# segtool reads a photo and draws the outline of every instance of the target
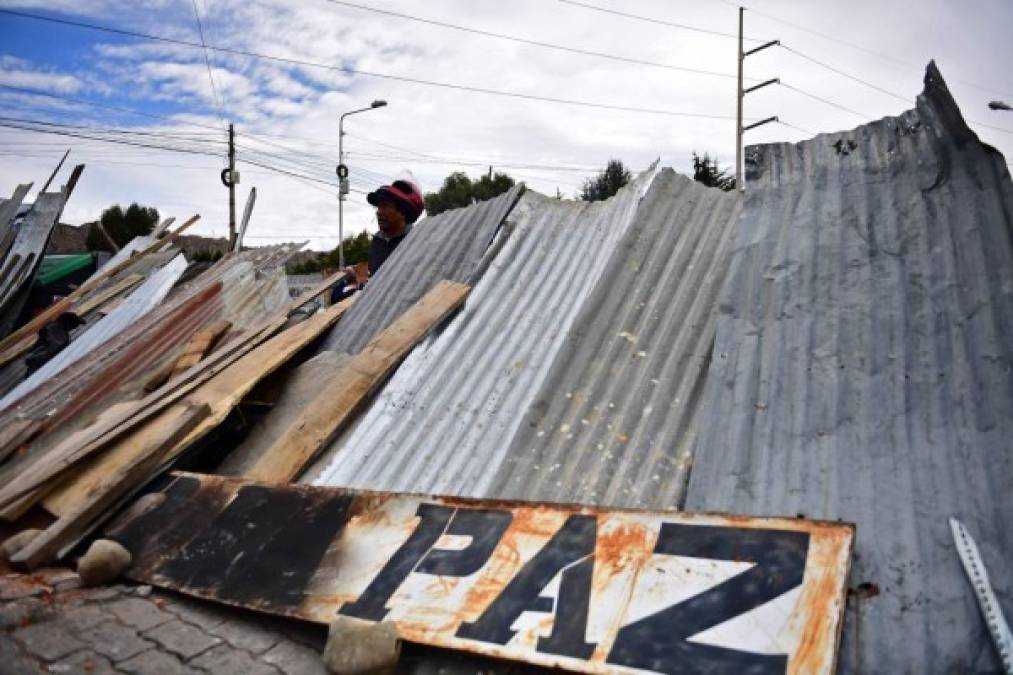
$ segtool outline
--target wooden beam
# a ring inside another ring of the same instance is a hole
[[[196,365],[211,349],[214,345],[228,330],[232,324],[226,320],[219,320],[204,328],[199,330],[193,334],[178,355],[169,359],[159,367],[149,379],[144,386],[145,392],[151,392],[157,389],[172,377]]]
[[[172,378],[159,389],[108,418],[101,418],[85,429],[83,435],[68,439],[58,445],[49,453],[27,468],[0,489],[0,510],[28,495],[37,494],[35,501],[43,495],[39,488],[49,485],[80,462],[158,414],[233,365],[270,338],[287,320],[285,314],[270,319],[267,325],[246,339],[238,340],[182,374]],[[326,328],[334,324],[351,305],[351,301],[345,301],[313,316],[278,337],[298,340],[307,333],[312,337],[299,344],[299,349]],[[257,359],[268,365],[272,364],[271,353],[276,352],[275,359],[284,355],[273,340],[265,349],[257,352]]]
[[[34,346],[38,338],[38,332],[46,325],[67,311],[71,305],[86,294],[98,288],[102,283],[131,266],[137,259],[154,251],[175,239],[198,220],[199,216],[195,215],[166,237],[153,243],[122,262],[106,270],[102,270],[97,276],[87,281],[67,296],[50,306],[21,328],[0,341],[0,366],[5,365]]]
[[[244,475],[249,479],[273,482],[289,482],[296,478],[343,426],[348,423],[373,392],[396,367],[412,348],[463,304],[470,290],[468,285],[447,281],[441,281],[386,329],[367,344],[365,348],[345,365],[289,428]]]
[[[121,293],[131,288],[144,279],[144,276],[140,274],[131,274],[105,288],[98,290],[96,293],[85,299],[80,299],[78,303],[74,303],[69,310],[81,317],[85,316]]]
[[[160,459],[159,465],[169,464],[188,448],[219,425],[255,385],[280,367],[334,324],[347,307],[347,303],[343,308],[336,305],[287,330],[261,345],[132,433],[121,438],[85,466],[77,470],[42,501],[44,508],[58,517],[71,512],[102,484],[105,476],[112,474],[134,461],[145,445],[137,439],[164,434],[159,429],[172,427],[185,409],[203,406],[208,408],[208,414],[173,446],[166,448]]]
[[[137,451],[131,460],[120,465],[116,471],[104,475],[102,479],[74,509],[65,514],[10,559],[13,564],[34,569],[57,558],[65,548],[75,543],[82,537],[82,533],[94,526],[103,513],[138,482],[148,476],[152,468],[156,467],[165,451],[173,446],[211,412],[206,405],[174,408],[172,420],[165,424],[148,427],[132,438]]]

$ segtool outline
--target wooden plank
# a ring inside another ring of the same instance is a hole
[[[12,563],[32,569],[52,561],[66,548],[80,539],[82,531],[88,530],[104,512],[139,481],[144,480],[158,463],[165,451],[173,446],[211,412],[206,405],[175,408],[166,412],[173,417],[164,424],[148,426],[132,438],[136,451],[131,459],[119,465],[114,472],[105,474],[100,482],[92,487],[85,498],[10,559]]]
[[[87,467],[78,470],[44,500],[44,506],[57,516],[70,511],[74,504],[85,498],[102,478],[124,463],[130,461],[138,451],[137,435],[157,434],[153,429],[172,425],[184,407],[208,406],[209,414],[172,448],[167,448],[161,461],[166,463],[174,459],[184,450],[216,427],[258,382],[282,365],[336,322],[349,305],[343,304],[318,313],[257,347],[135,431],[120,438]]]
[[[196,365],[231,326],[231,322],[224,320],[218,320],[207,327],[199,330],[193,334],[176,357],[169,359],[159,367],[144,385],[144,391],[149,392],[156,390],[172,377]]]
[[[0,366],[5,365],[34,346],[38,338],[38,332],[46,325],[69,309],[73,303],[98,287],[105,281],[126,269],[139,258],[152,252],[175,239],[199,219],[199,215],[195,215],[163,239],[154,242],[134,255],[107,270],[103,270],[95,277],[87,281],[68,295],[46,309],[21,328],[0,341]]]
[[[71,311],[82,317],[93,311],[113,298],[136,285],[144,279],[144,276],[140,274],[131,274],[103,289],[98,290],[95,294],[72,305]]]
[[[273,482],[288,482],[297,477],[327,442],[331,440],[340,428],[349,421],[382,381],[392,372],[412,347],[462,305],[471,288],[461,283],[441,281],[347,363],[289,428],[244,475],[249,479]]]
[[[11,504],[34,492],[88,456],[136,426],[151,418],[221,372],[282,328],[288,319],[288,315],[341,278],[337,273],[311,291],[292,302],[283,313],[268,319],[265,323],[180,375],[172,378],[159,389],[107,419],[98,421],[86,429],[87,434],[75,443],[65,441],[57,446],[43,458],[17,475],[17,480],[9,481],[0,488],[0,509],[5,509]],[[307,320],[321,317],[332,326],[351,305],[354,296]]]
[[[198,332],[187,344],[175,365],[171,375],[177,375],[194,366],[210,351],[217,342],[232,326],[231,321],[220,319]]]
[[[22,517],[43,496],[47,494],[58,484],[58,480],[54,479],[32,493],[4,507],[0,512],[0,519],[9,522],[13,522]],[[121,401],[111,405],[99,415],[95,423],[99,423],[104,419],[108,419],[118,414],[122,411],[133,405],[134,401]],[[73,432],[67,439],[66,443],[77,443],[87,438],[88,428]],[[14,472],[16,467],[5,467],[5,477],[8,471]]]
[[[0,431],[0,462],[3,462],[16,449],[32,438],[39,430],[43,424],[40,420],[26,419],[17,419]]]

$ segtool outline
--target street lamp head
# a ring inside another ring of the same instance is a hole
[[[383,100],[374,100],[371,105],[372,108],[378,108],[383,107],[387,105],[387,101]]]

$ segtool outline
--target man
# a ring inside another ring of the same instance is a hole
[[[376,208],[378,231],[372,238],[368,254],[368,268],[370,277],[376,274],[387,259],[408,235],[414,223],[421,216],[424,209],[424,200],[417,186],[408,173],[405,172],[389,185],[384,185],[367,195],[367,201]],[[335,285],[332,295],[332,302],[345,297],[355,291],[356,275],[353,267],[346,267],[344,280]]]

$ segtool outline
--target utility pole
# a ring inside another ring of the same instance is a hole
[[[229,193],[229,251],[235,245],[237,233],[236,228],[235,191],[235,186],[238,181],[235,172],[235,156],[234,133],[234,126],[231,122],[229,125],[229,149],[228,153],[229,161],[229,179],[228,183]]]
[[[736,149],[736,162],[735,173],[736,187],[739,192],[743,192],[742,167],[743,110],[743,22],[744,8],[740,5],[738,15],[738,37],[737,60],[737,93],[736,98],[737,104],[735,145]]]
[[[736,189],[741,193],[744,189],[742,157],[743,153],[743,135],[746,131],[768,123],[779,121],[776,116],[770,117],[743,127],[743,105],[744,95],[769,85],[779,83],[779,78],[770,79],[747,89],[743,88],[743,80],[744,58],[769,47],[780,44],[779,40],[774,40],[747,51],[743,51],[743,28],[744,8],[739,6],[738,35],[737,102],[736,129],[736,162],[735,171]]]

